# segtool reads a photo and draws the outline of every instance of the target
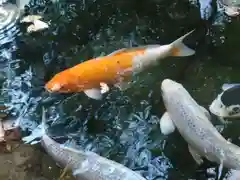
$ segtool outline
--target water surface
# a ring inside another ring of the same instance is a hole
[[[35,13],[44,11],[44,20],[51,21],[50,29],[39,33],[27,34],[24,27],[17,25],[14,34],[2,36],[8,39],[2,41],[0,62],[2,67],[2,92],[1,101],[9,107],[9,113],[18,118],[24,134],[27,134],[40,123],[42,106],[47,107],[47,116],[52,125],[48,132],[59,142],[73,141],[77,148],[82,148],[93,151],[103,156],[116,161],[140,173],[147,179],[186,179],[191,178],[206,179],[205,174],[208,167],[216,167],[207,163],[206,167],[198,168],[189,153],[185,142],[177,132],[167,137],[160,134],[159,121],[164,111],[160,91],[160,86],[163,79],[167,77],[182,83],[198,102],[207,108],[220,90],[220,84],[238,80],[239,64],[239,32],[238,18],[230,20],[221,13],[217,13],[208,21],[201,20],[198,8],[196,3],[183,0],[173,0],[125,1],[99,0],[97,1],[80,1],[72,3],[45,4],[41,1],[32,2],[30,11]],[[192,29],[196,29],[195,33],[187,39],[186,43],[197,51],[195,56],[183,58],[167,58],[162,64],[152,68],[136,77],[132,87],[124,92],[114,88],[100,101],[91,100],[83,93],[63,95],[52,95],[44,91],[43,86],[54,74],[91,58],[107,54],[119,48],[130,47],[147,44],[164,44],[169,43]],[[235,128],[231,126],[225,128],[224,134],[225,138],[232,138],[235,143],[239,144],[236,123]]]

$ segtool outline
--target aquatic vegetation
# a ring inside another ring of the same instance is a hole
[[[53,138],[68,140],[66,144],[73,143],[75,147],[93,151],[103,156],[119,162],[139,172],[147,179],[166,179],[173,177],[177,179],[181,178],[186,179],[193,177],[195,172],[194,165],[178,135],[167,138],[160,133],[159,124],[159,119],[164,111],[162,107],[160,92],[160,83],[166,76],[181,80],[199,101],[205,105],[212,101],[213,96],[222,83],[227,80],[234,79],[238,80],[238,66],[232,65],[239,62],[238,34],[239,30],[238,20],[231,19],[231,21],[219,11],[213,15],[214,18],[205,23],[200,22],[199,10],[195,3],[191,4],[187,1],[120,1],[105,0],[95,1],[77,1],[68,3],[64,1],[54,4],[45,4],[45,1],[35,0],[30,3],[29,12],[42,12],[46,21],[51,20],[51,27],[43,32],[28,34],[18,26],[14,25],[12,29],[6,32],[0,32],[1,51],[0,56],[0,62],[2,78],[1,100],[8,108],[7,112],[16,117],[22,129],[26,134],[33,130],[40,123],[41,115],[41,106],[46,106],[49,122],[49,131]],[[137,76],[134,80],[132,88],[125,92],[114,89],[99,102],[95,102],[80,94],[70,94],[66,96],[58,95],[54,96],[46,93],[43,86],[54,74],[90,58],[105,55],[117,49],[125,47],[132,47],[145,44],[167,44],[192,28],[197,28],[196,37],[189,38],[186,43],[195,48],[197,52],[196,56],[172,62],[167,61],[163,63],[163,67],[158,66],[152,69],[148,73]],[[238,136],[237,132],[225,130],[228,137]],[[228,65],[231,69],[223,65]],[[184,164],[180,161],[185,160]]]

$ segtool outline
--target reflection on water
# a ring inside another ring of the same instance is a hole
[[[207,32],[208,39],[205,44],[197,46],[197,53],[221,45],[225,42],[219,37],[224,37],[223,26],[206,30],[207,24],[202,23],[198,8],[187,1],[124,1],[99,0],[101,1],[82,1],[71,3],[61,2],[56,5],[48,4],[44,18],[52,20],[50,29],[44,32],[36,33],[31,35],[25,34],[14,24],[6,31],[1,31],[0,37],[2,46],[0,56],[1,70],[0,79],[3,83],[1,101],[7,105],[9,113],[16,117],[23,131],[31,130],[37,126],[41,118],[41,105],[47,107],[48,118],[52,121],[50,132],[52,136],[58,138],[63,137],[68,139],[67,143],[74,143],[79,148],[87,149],[119,162],[139,172],[148,179],[185,179],[195,176],[195,164],[190,156],[184,143],[179,134],[168,137],[164,137],[160,132],[158,123],[163,111],[159,86],[164,76],[164,70],[159,67],[137,76],[131,88],[123,93],[114,88],[106,94],[102,101],[96,101],[89,99],[82,93],[65,95],[53,95],[44,91],[43,85],[56,73],[90,58],[107,54],[119,48],[135,46],[145,44],[168,43],[187,32],[197,27],[202,32]],[[174,74],[175,68],[188,61],[176,59],[176,64],[169,58],[168,74]],[[188,58],[193,62],[197,60],[208,59],[209,55],[198,53],[196,57]],[[33,11],[42,11],[43,7],[42,1],[34,1]],[[190,42],[194,46],[200,42],[200,37]],[[178,79],[177,74],[174,78]]]
[[[0,38],[1,44],[5,44],[13,41],[18,32],[18,30],[16,26],[16,21],[19,19],[20,15],[20,11],[15,4],[5,3],[4,4],[0,6]]]

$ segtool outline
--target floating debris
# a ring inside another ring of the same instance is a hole
[[[239,15],[240,13],[240,0],[218,0],[220,7],[221,5],[224,9],[224,12],[229,16],[234,17]]]

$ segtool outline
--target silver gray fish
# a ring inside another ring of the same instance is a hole
[[[222,85],[222,91],[213,101],[210,105],[209,108],[210,112],[220,118],[239,118],[240,116],[240,98],[239,93],[240,95],[240,84],[234,83],[236,84],[228,84],[226,83]]]
[[[93,152],[78,150],[63,146],[55,141],[46,134],[45,128],[45,112],[43,109],[43,114],[42,116],[43,122],[41,126],[42,134],[41,143],[47,152],[60,166],[68,168],[72,170],[74,176],[79,180],[147,180],[141,176],[141,175],[118,163],[102,157],[97,154]],[[35,138],[35,137],[31,135],[22,139],[23,141],[28,142]]]
[[[218,0],[218,2],[222,7],[223,5],[223,7],[225,11],[224,11],[227,15],[232,17],[237,16],[240,14],[240,0]]]
[[[204,157],[210,161],[218,163],[223,166],[231,169],[240,170],[240,147],[227,141],[217,130],[210,121],[210,117],[208,113],[204,112],[202,107],[195,101],[184,87],[180,84],[174,81],[169,79],[165,79],[162,83],[161,88],[162,95],[165,107],[168,114],[168,120],[173,122],[173,123],[188,144],[189,151],[197,163],[201,164],[203,161],[201,157]]]

